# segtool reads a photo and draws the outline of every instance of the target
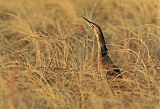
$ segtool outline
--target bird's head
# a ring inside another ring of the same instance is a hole
[[[86,18],[82,16],[83,19],[88,22],[88,24],[94,32],[96,35],[96,36],[100,34],[101,32],[101,31],[100,27],[96,24],[90,21]]]

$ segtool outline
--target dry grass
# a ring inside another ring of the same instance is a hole
[[[79,0],[0,0],[0,109],[159,109],[160,107],[160,21],[160,0],[100,0],[87,0],[85,1]],[[97,47],[95,37],[93,33],[88,27],[85,22],[81,19],[81,15],[90,18],[101,26],[104,32],[113,61],[123,69],[123,79],[115,79],[108,80],[101,78],[97,70],[96,59],[97,61]]]

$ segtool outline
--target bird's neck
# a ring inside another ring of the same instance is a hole
[[[98,34],[97,33],[97,37],[98,49],[98,59],[101,65],[106,64],[112,64],[113,63],[110,57],[109,56],[109,52],[107,47],[106,44],[102,31]]]

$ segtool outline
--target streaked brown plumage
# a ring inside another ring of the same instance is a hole
[[[113,77],[118,76],[116,77],[121,77],[121,72],[119,68],[118,66],[117,68],[116,64],[115,66],[109,55],[109,52],[107,47],[106,44],[103,34],[103,33],[100,27],[96,24],[90,21],[84,17],[82,17],[83,19],[89,23],[89,25],[94,32],[97,39],[98,49],[98,68],[102,69],[106,69],[107,70],[106,74],[106,78],[110,77],[109,76]]]

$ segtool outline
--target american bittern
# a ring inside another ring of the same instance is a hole
[[[90,21],[84,17],[82,17],[83,19],[89,23],[89,25],[94,32],[97,40],[98,48],[98,67],[99,71],[101,69],[105,69],[107,70],[106,74],[106,78],[113,77],[118,76],[116,77],[121,77],[121,72],[119,68],[119,67],[116,66],[111,59],[109,55],[109,52],[107,47],[106,44],[103,34],[103,33],[100,27],[96,24]]]

